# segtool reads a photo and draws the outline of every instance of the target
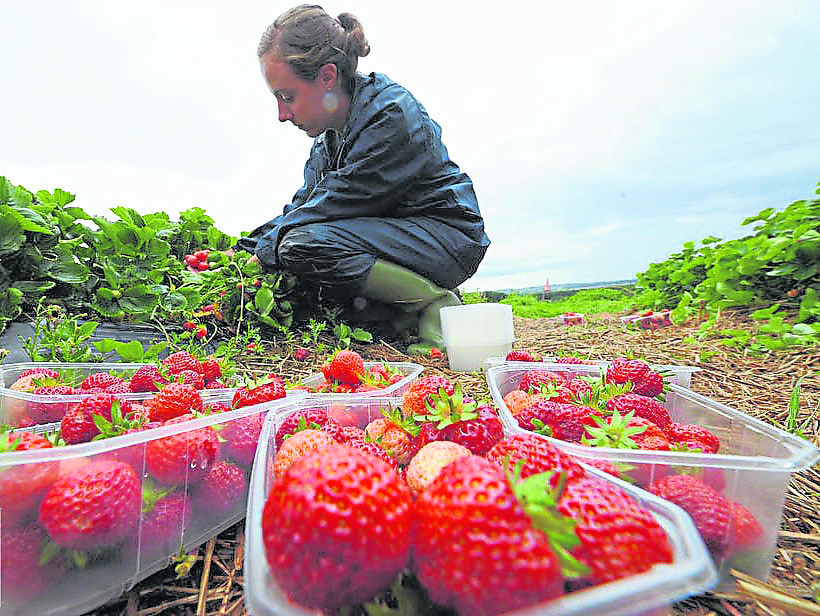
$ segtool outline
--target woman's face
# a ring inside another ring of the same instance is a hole
[[[334,84],[329,82],[326,72],[321,72],[312,83],[296,75],[285,61],[270,53],[261,57],[261,67],[265,79],[278,104],[278,117],[280,122],[290,121],[296,126],[314,138],[330,127],[330,117],[322,105],[322,98]],[[335,83],[335,71],[332,79]]]

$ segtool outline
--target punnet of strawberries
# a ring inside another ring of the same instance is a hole
[[[319,382],[309,385],[298,383],[289,386],[290,389],[300,389],[312,393],[345,394],[356,394],[383,390],[406,379],[407,375],[400,369],[385,362],[375,362],[366,364],[361,354],[353,350],[347,349],[339,349],[331,355],[329,359],[320,366],[321,376]]]
[[[400,407],[382,406],[379,414],[351,422],[347,413],[335,414],[332,407],[302,408],[281,419],[267,454],[273,474],[260,520],[260,534],[271,577],[286,598],[304,607],[355,613],[356,605],[386,602],[401,613],[445,613],[451,609],[462,615],[492,615],[537,604],[614,580],[626,578],[674,562],[674,547],[656,518],[627,492],[538,435],[522,431],[507,435],[492,404],[475,401],[460,386],[439,375],[425,375],[415,381],[402,395]]]

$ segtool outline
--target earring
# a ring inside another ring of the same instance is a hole
[[[338,109],[339,101],[338,97],[335,93],[328,89],[323,96],[321,101],[323,109],[328,113],[333,113]]]

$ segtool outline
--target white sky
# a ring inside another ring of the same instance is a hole
[[[492,244],[477,274],[462,288],[486,290],[519,286],[628,279],[679,250],[684,242],[714,235],[727,239],[751,232],[739,222],[766,207],[780,208],[812,195],[820,178],[820,80],[816,77],[820,51],[820,6],[812,0],[624,1],[481,3],[420,0],[403,4],[350,0],[322,4],[333,15],[349,10],[360,18],[373,50],[359,70],[383,72],[411,90],[443,128],[443,137],[452,157],[473,179]],[[172,217],[191,206],[203,207],[221,230],[236,235],[276,216],[299,187],[311,140],[295,127],[277,122],[275,101],[262,80],[254,50],[263,31],[290,3],[238,0],[234,3],[142,0],[129,3],[83,0],[31,0],[6,4],[0,11],[0,175],[31,190],[62,188],[77,195],[76,203],[90,213],[114,216],[109,209],[122,204],[144,213],[166,210]]]

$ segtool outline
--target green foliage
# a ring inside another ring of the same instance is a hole
[[[727,344],[749,348],[753,352],[764,352],[796,345],[810,345],[820,343],[820,231],[820,199],[796,201],[781,211],[768,208],[742,222],[744,226],[753,225],[755,234],[724,242],[714,237],[703,238],[698,246],[693,242],[685,243],[680,253],[673,254],[664,262],[651,264],[646,271],[638,274],[639,305],[655,309],[673,307],[672,320],[680,322],[705,308],[711,318],[701,327],[701,337],[714,333],[724,336]],[[759,324],[755,333],[720,330],[718,324],[720,312],[728,307],[758,307],[751,315]],[[820,185],[816,192],[820,196]]]
[[[511,305],[515,316],[527,318],[548,318],[560,316],[566,312],[572,312],[584,314],[616,313],[626,311],[633,305],[634,300],[628,293],[628,289],[618,288],[598,288],[581,290],[572,295],[563,297],[559,300],[543,300],[533,295],[524,295],[510,294],[499,302]]]

